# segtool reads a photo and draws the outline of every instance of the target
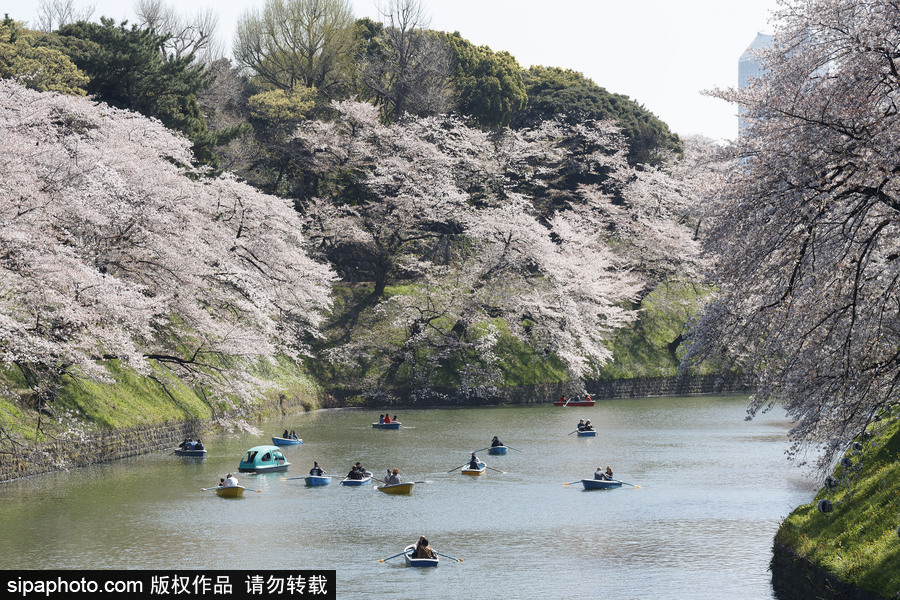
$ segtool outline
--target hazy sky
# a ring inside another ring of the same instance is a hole
[[[461,33],[463,37],[476,44],[510,52],[524,68],[536,64],[578,70],[611,92],[627,95],[657,115],[680,135],[701,134],[717,139],[735,137],[737,130],[736,108],[720,100],[701,96],[702,89],[736,86],[738,59],[759,31],[770,31],[769,17],[778,0],[681,0],[542,0],[422,0],[431,15],[431,29]],[[171,0],[182,14],[189,15],[210,7],[219,17],[219,33],[229,49],[235,24],[246,9],[263,7],[265,0]],[[121,19],[134,19],[130,0],[73,0],[76,7],[95,6],[94,19],[105,16]],[[40,0],[23,0],[1,10],[17,20],[35,22]],[[351,0],[356,16],[378,18],[375,0]]]

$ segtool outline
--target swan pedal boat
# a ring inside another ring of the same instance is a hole
[[[439,559],[437,556],[434,558],[413,558],[412,556],[415,551],[415,545],[408,545],[404,551],[404,556],[407,566],[414,567],[436,567],[439,563]]]
[[[478,469],[473,469],[468,465],[462,469],[461,473],[465,475],[470,475],[474,476],[483,474],[486,470],[486,466],[484,462],[480,461],[478,463]]]
[[[581,430],[576,433],[580,437],[595,437],[597,434],[596,430]]]
[[[244,490],[247,489],[242,486],[238,485],[236,486],[221,486],[216,489],[216,492],[219,497],[228,498],[239,498],[243,497]]]
[[[303,444],[302,439],[291,438],[275,437],[271,437],[273,445],[280,446],[286,446]]]
[[[384,484],[376,486],[377,490],[387,494],[402,495],[406,495],[410,494],[414,486],[414,482],[404,482],[406,483],[390,484]]]
[[[263,445],[254,447],[247,451],[239,464],[238,472],[249,472],[264,473],[271,472],[286,471],[290,464],[285,458],[283,453],[278,447],[274,446]]]
[[[602,489],[612,489],[622,487],[622,482],[615,480],[582,479],[581,481],[585,490]]]
[[[394,421],[389,423],[372,423],[372,427],[378,429],[399,429],[402,423],[398,421]]]
[[[502,445],[500,446],[493,446],[488,449],[488,454],[493,455],[506,455],[508,452],[508,448]]]
[[[350,486],[360,486],[365,485],[370,483],[372,479],[372,475],[370,474],[365,477],[361,479],[353,479],[345,478],[341,481],[341,485]]]

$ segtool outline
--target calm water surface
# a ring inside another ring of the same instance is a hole
[[[780,522],[796,505],[811,501],[816,483],[785,459],[787,420],[768,414],[744,422],[746,397],[693,397],[604,401],[591,408],[545,406],[398,411],[404,427],[397,431],[374,430],[370,425],[378,413],[355,410],[319,411],[265,424],[262,434],[222,435],[204,440],[210,455],[204,460],[184,459],[165,453],[0,485],[0,569],[202,569],[294,568],[337,569],[338,598],[538,599],[588,595],[617,599],[773,599],[768,568],[772,538]],[[237,474],[243,486],[261,490],[236,501],[199,490],[216,484],[228,471],[236,471],[240,456],[252,445],[267,443],[286,428],[296,430],[304,445],[283,448],[292,464],[287,474]],[[432,482],[416,486],[410,496],[387,496],[371,489],[331,485],[315,489],[280,478],[305,475],[315,460],[333,475],[344,475],[357,459],[378,475],[396,466],[404,478]],[[380,564],[377,560],[396,554],[424,533],[438,552],[464,559],[461,563],[443,559],[438,569],[407,569],[400,557]],[[493,435],[520,451],[497,457],[480,453],[492,470],[477,478],[447,472],[465,463],[470,452],[488,446]],[[591,492],[562,484],[591,476],[596,467],[610,465],[621,480],[641,486]],[[571,435],[579,418],[591,419],[600,431],[596,439]]]

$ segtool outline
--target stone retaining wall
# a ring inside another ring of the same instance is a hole
[[[890,600],[879,595],[846,584],[818,567],[806,558],[798,556],[792,549],[777,543],[773,549],[773,557],[770,567],[772,574],[772,585],[778,600]],[[900,598],[899,592],[894,598]]]
[[[182,421],[115,430],[104,430],[79,440],[74,439],[43,443],[14,454],[5,454],[0,461],[0,482],[31,476],[107,462],[173,448],[186,438],[201,438],[212,431],[216,424],[214,419],[196,419],[188,421]],[[287,398],[283,396],[273,402],[250,407],[240,417],[253,421],[308,408],[311,401],[307,398]]]

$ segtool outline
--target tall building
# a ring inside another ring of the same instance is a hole
[[[741,56],[738,62],[738,85],[739,89],[745,88],[748,84],[749,80],[763,75],[764,71],[758,59],[753,54],[754,51],[767,48],[773,43],[773,36],[768,34],[758,33],[756,37]],[[739,134],[744,125],[742,115],[744,111],[744,107],[738,106]]]

